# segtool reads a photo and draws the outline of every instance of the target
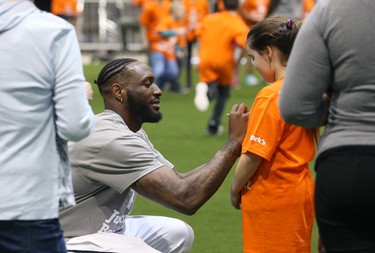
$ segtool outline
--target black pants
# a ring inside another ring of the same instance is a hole
[[[208,127],[212,127],[217,128],[220,124],[222,115],[226,105],[230,97],[230,90],[231,86],[229,85],[226,86],[218,85],[217,81],[212,82],[208,83],[208,97],[210,101],[216,99],[216,102],[211,116],[209,122]]]
[[[355,147],[347,147],[329,151],[319,156],[316,162],[316,169],[317,173],[316,178],[315,200],[316,216],[320,234],[323,243],[328,252],[375,253],[375,146],[357,146]]]

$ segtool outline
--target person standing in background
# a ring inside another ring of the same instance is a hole
[[[183,4],[180,0],[173,0],[171,3],[169,15],[161,18],[156,27],[156,30],[159,35],[159,39],[155,44],[155,52],[152,53],[152,60],[154,64],[153,70],[156,77],[156,83],[161,90],[165,89],[166,84],[170,84],[169,90],[173,92],[181,93],[183,92],[180,84],[179,77],[181,67],[181,63],[186,46],[185,33],[186,35],[185,14],[185,8]]]
[[[6,1],[0,0],[0,105],[0,184],[3,188],[0,192],[0,252],[55,253],[66,253],[66,248],[58,217],[59,206],[67,207],[75,204],[66,145],[66,141],[78,141],[89,135],[94,126],[94,116],[85,95],[83,70],[80,51],[74,28],[67,22],[49,13],[40,11],[31,0]]]
[[[339,1],[319,0],[308,18],[304,23],[294,45],[286,72],[285,84],[281,90],[279,102],[281,115],[289,123],[311,128],[325,125],[323,134],[320,139],[315,167],[316,172],[315,201],[316,217],[320,236],[327,252],[349,253],[360,252],[366,253],[375,252],[375,200],[374,196],[375,188],[374,180],[375,176],[375,55],[374,46],[375,0],[343,0]]]
[[[246,35],[250,29],[239,15],[237,11],[238,5],[238,0],[224,0],[225,11],[213,13],[204,17],[196,32],[199,44],[199,53],[200,61],[198,69],[199,75],[199,83],[195,86],[196,91],[194,99],[194,104],[199,111],[206,111],[209,107],[209,100],[217,100],[207,126],[206,131],[206,135],[217,135],[222,133],[221,118],[227,102],[230,97],[230,91],[232,83],[234,64],[235,64],[234,55],[235,48],[240,47],[245,48],[246,42]]]
[[[144,3],[139,16],[139,20],[141,36],[143,47],[147,54],[149,63],[154,71],[160,67],[163,62],[159,60],[159,53],[157,48],[157,44],[160,39],[160,36],[156,28],[158,25],[161,19],[170,15],[171,0],[146,0]]]
[[[200,22],[205,16],[209,14],[209,4],[207,0],[183,0],[186,10],[186,16],[185,14],[186,20],[187,31],[186,38],[187,42],[186,63],[186,82],[185,89],[190,90],[192,86],[192,65],[191,61],[192,59],[194,46],[195,46],[197,41],[196,38],[196,30]]]

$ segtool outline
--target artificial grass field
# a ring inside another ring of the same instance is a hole
[[[161,111],[163,115],[162,121],[158,123],[145,123],[143,127],[154,145],[166,158],[174,164],[176,169],[181,172],[188,171],[208,161],[213,155],[224,143],[227,137],[227,120],[224,113],[222,121],[225,130],[222,136],[205,136],[204,131],[212,109],[212,103],[208,111],[204,112],[197,111],[193,103],[194,89],[188,94],[178,94],[165,91],[161,99]],[[195,232],[195,239],[192,253],[231,253],[242,252],[241,215],[239,210],[234,209],[230,203],[229,188],[234,169],[232,169],[227,178],[213,197],[193,216],[187,216],[150,201],[138,195],[132,214],[149,215],[159,215],[173,217],[183,220],[192,226]],[[263,86],[259,85],[250,87],[244,84],[244,69],[240,70],[241,75],[240,88],[232,88],[231,97],[224,112],[229,112],[234,103],[246,103],[249,109],[256,94]],[[94,99],[91,104],[95,114],[103,112],[103,103],[94,82],[104,64],[92,64],[84,66],[85,75],[88,81],[93,85],[94,93]],[[317,230],[315,225],[312,240],[312,253],[317,253]],[[196,72],[193,78],[196,84]],[[182,72],[181,80],[185,80]]]

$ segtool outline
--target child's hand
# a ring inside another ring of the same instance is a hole
[[[237,193],[232,192],[231,195],[231,202],[233,207],[237,209],[241,209],[241,192]]]

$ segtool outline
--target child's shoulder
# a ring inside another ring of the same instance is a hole
[[[257,94],[256,98],[261,99],[259,98],[270,100],[276,100],[278,99],[281,87],[281,83],[276,82],[271,84],[270,84],[261,89]]]
[[[266,85],[266,86],[261,89],[258,93],[259,94],[268,95],[266,94],[270,95],[277,94],[280,90],[281,86],[280,83],[276,82],[274,82],[274,83]]]

